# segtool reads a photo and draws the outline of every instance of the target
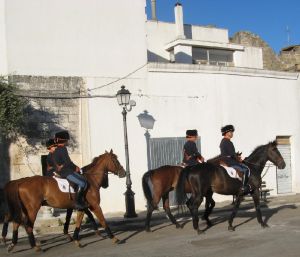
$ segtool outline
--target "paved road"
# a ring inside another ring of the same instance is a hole
[[[78,248],[72,243],[66,241],[62,235],[51,235],[39,237],[42,243],[43,253],[33,254],[33,250],[30,249],[26,238],[22,238],[19,244],[14,250],[13,256],[22,256],[26,257],[40,255],[47,257],[75,256],[108,256],[113,257],[117,256],[132,257],[171,257],[183,256],[190,257],[194,256],[201,257],[228,257],[251,257],[300,257],[300,207],[299,203],[285,203],[278,206],[274,206],[263,210],[264,216],[271,228],[263,229],[258,225],[253,210],[244,211],[239,214],[234,223],[237,227],[235,232],[231,232],[227,231],[227,222],[228,212],[219,212],[212,216],[212,220],[215,224],[212,228],[208,229],[204,234],[198,235],[193,231],[191,221],[185,218],[181,222],[186,224],[183,229],[177,229],[169,223],[167,219],[160,220],[156,220],[153,228],[154,232],[148,233],[142,231],[143,223],[139,221],[127,224],[119,223],[112,228],[125,243],[118,245],[113,245],[111,240],[102,238],[93,234],[91,231],[83,231],[81,243],[83,244],[84,248]],[[8,256],[5,249],[2,244],[0,247],[0,256]],[[201,222],[201,227],[205,229],[205,224]]]

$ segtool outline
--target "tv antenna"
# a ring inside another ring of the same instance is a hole
[[[289,26],[286,26],[287,42],[287,44],[290,45],[290,36],[291,32]]]

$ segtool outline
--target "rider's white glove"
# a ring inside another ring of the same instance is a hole
[[[83,174],[83,170],[81,168],[79,172],[82,176]]]

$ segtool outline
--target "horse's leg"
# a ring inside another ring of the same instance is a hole
[[[69,232],[69,227],[71,218],[72,216],[73,210],[74,209],[71,208],[67,209],[65,221],[64,226],[64,231],[63,229],[64,235],[66,235],[69,240],[72,241],[72,237],[70,236],[68,230]]]
[[[153,211],[154,211],[154,209],[152,205],[153,204],[148,204],[147,208],[147,212],[145,224],[145,228],[146,232],[151,232],[150,223]]]
[[[101,225],[105,230],[109,238],[112,239],[113,243],[117,243],[121,241],[116,237],[114,236],[105,220],[101,207],[97,204],[95,207],[94,205],[92,210],[94,214],[95,214],[99,221]]]
[[[39,205],[35,205],[37,206],[32,206],[29,208],[27,208],[27,221],[25,225],[25,229],[28,235],[29,242],[31,247],[35,249],[36,252],[42,251],[41,250],[40,244],[37,244],[33,233],[33,229],[37,214],[41,206]]]
[[[194,199],[193,201],[191,210],[193,222],[193,228],[198,232],[196,233],[200,234],[204,231],[199,230],[199,216],[198,211],[199,207],[201,204],[203,200],[203,197],[200,195],[193,198]]]
[[[255,206],[257,217],[258,223],[261,224],[262,228],[265,228],[269,226],[267,224],[263,222],[262,217],[262,215],[260,207],[260,193],[258,189],[255,189],[252,195],[252,196]]]
[[[12,243],[7,247],[7,251],[10,252],[11,252],[17,243],[18,241],[18,229],[20,225],[19,223],[13,222],[13,230]]]
[[[231,215],[229,219],[229,224],[228,229],[229,231],[233,231],[235,230],[233,226],[232,227],[233,219],[234,219],[236,215],[241,202],[243,198],[243,195],[237,195],[236,199]]]
[[[84,216],[84,212],[82,211],[77,211],[76,227],[73,234],[73,238],[75,243],[78,247],[81,247],[81,245],[79,241],[79,234],[81,226],[82,221]]]
[[[8,214],[6,214],[4,218],[4,221],[2,229],[2,240],[4,244],[5,246],[6,244],[6,239],[8,231],[9,222],[10,218],[10,215]]]
[[[212,212],[213,209],[215,205],[215,202],[212,197],[213,193],[214,192],[209,192],[209,193],[206,197],[206,206],[204,214],[202,218],[202,219],[206,220],[207,224],[208,227],[212,226],[212,224],[209,218],[209,216]]]
[[[145,227],[146,232],[151,232],[150,223],[152,215],[153,212],[155,208],[157,208],[158,205],[161,198],[161,192],[154,191],[153,198],[152,202],[147,204],[147,214],[146,218]]]
[[[172,215],[169,204],[169,192],[162,196],[163,203],[163,207],[167,215],[172,223],[176,225],[176,228],[181,228],[180,224],[176,221],[175,217]]]
[[[95,231],[96,235],[101,235],[98,229],[98,226],[96,222],[92,213],[87,209],[84,210],[84,211],[86,215],[87,215],[89,219],[92,224],[93,230]]]

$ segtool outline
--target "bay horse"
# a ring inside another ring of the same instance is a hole
[[[2,242],[6,245],[9,222],[12,221],[12,216],[9,211],[7,205],[6,207],[4,217],[4,219],[1,237],[2,235]],[[5,186],[4,190],[4,194],[13,194],[15,190],[18,190],[18,185],[28,178],[29,177],[24,177],[26,178],[22,178],[15,180],[9,181]],[[70,241],[72,240],[71,236],[69,234],[69,227],[73,211],[73,210],[74,209],[70,208],[66,210],[66,216],[63,231],[64,235],[66,235]],[[98,227],[91,212],[87,209],[84,210],[84,213],[87,215],[96,234],[99,234]],[[100,186],[103,188],[107,188],[107,186]],[[108,182],[103,181],[106,182],[103,184],[108,184]],[[108,181],[108,178],[105,179]]]
[[[144,195],[147,201],[147,214],[145,224],[145,229],[147,232],[151,232],[150,226],[150,222],[152,215],[153,211],[158,208],[158,204],[162,198],[163,203],[163,207],[167,215],[172,223],[176,225],[176,228],[181,228],[180,224],[176,220],[172,214],[170,209],[169,198],[169,193],[176,188],[177,184],[180,174],[184,167],[179,166],[175,166],[165,165],[167,166],[162,166],[156,169],[151,170],[145,173],[142,178],[142,184]],[[187,186],[186,193],[190,193],[190,190]]]
[[[217,164],[208,162],[197,165],[189,170],[184,170],[180,175],[178,182],[176,193],[177,200],[179,204],[183,203],[186,199],[185,186],[185,182],[190,185],[192,193],[192,197],[187,201],[187,205],[191,213],[193,221],[193,227],[200,235],[199,224],[198,209],[202,202],[204,197],[206,197],[206,207],[203,217],[206,221],[208,226],[212,225],[209,219],[209,215],[212,213],[215,203],[212,197],[214,192],[215,193],[226,195],[236,195],[236,200],[229,220],[228,231],[234,231],[232,224],[238,210],[240,204],[243,199],[243,194],[241,190],[242,183],[237,179],[231,178],[223,167]],[[286,164],[277,147],[277,142],[273,141],[265,145],[259,146],[251,153],[249,157],[245,158],[244,162],[250,169],[249,184],[251,188],[251,193],[254,203],[256,211],[258,223],[264,228],[268,226],[264,221],[263,223],[260,207],[260,194],[259,190],[261,185],[261,174],[267,161],[270,161],[280,169],[285,169]]]
[[[37,251],[41,250],[40,246],[36,244],[35,238],[33,234],[33,229],[37,214],[42,204],[55,208],[67,209],[75,207],[75,194],[64,193],[59,190],[56,180],[52,177],[34,176],[25,180],[18,184],[18,188],[11,194],[6,195],[6,198],[13,222],[13,237],[12,242],[8,247],[8,252],[12,251],[18,240],[18,229],[21,224],[24,224],[28,236],[31,247]],[[88,208],[94,213],[110,239],[116,244],[120,241],[114,236],[104,218],[100,204],[100,188],[102,184],[105,173],[110,172],[121,177],[125,177],[126,173],[123,167],[119,162],[116,155],[112,151],[106,152],[98,157],[94,158],[92,163],[82,168],[83,170],[83,176],[87,179],[89,186],[86,195],[86,200],[88,204]],[[73,238],[77,246],[81,246],[79,242],[79,233],[84,213],[78,210],[77,214],[76,227],[74,231]]]

